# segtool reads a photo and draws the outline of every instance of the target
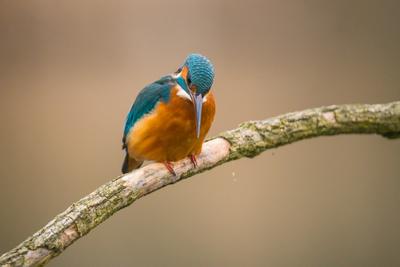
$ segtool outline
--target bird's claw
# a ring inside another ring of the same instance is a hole
[[[164,162],[164,164],[167,169],[173,176],[177,176],[175,171],[174,171],[172,163],[168,162]]]
[[[192,155],[189,156],[189,157],[191,161],[194,166],[194,168],[197,168],[198,166],[197,160],[196,156],[192,154]]]

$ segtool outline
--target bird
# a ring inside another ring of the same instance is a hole
[[[214,67],[210,60],[201,54],[194,53],[188,55],[183,63],[174,73],[164,76],[158,80],[144,87],[137,96],[126,118],[122,141],[122,147],[125,152],[125,157],[121,168],[122,173],[127,173],[140,167],[144,161],[160,162],[164,164],[166,168],[172,175],[177,176],[172,163],[188,157],[196,169],[197,165],[197,157],[201,151],[204,140],[214,120],[216,106],[214,96],[211,91],[215,74]]]

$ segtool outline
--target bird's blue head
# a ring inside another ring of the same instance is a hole
[[[187,78],[187,82],[189,86],[195,87],[197,93],[201,93],[203,96],[208,93],[213,83],[214,77],[214,68],[211,62],[205,57],[199,54],[190,54],[186,59],[184,64],[188,69]]]
[[[205,57],[199,54],[190,54],[186,59],[182,67],[176,72],[177,76],[177,82],[184,91],[189,95],[192,102],[194,106],[196,115],[196,132],[198,138],[200,134],[201,118],[203,98],[209,91],[213,83],[214,77],[214,68],[211,62]]]

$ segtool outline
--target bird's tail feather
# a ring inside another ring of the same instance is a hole
[[[140,161],[130,157],[128,153],[126,153],[123,163],[122,168],[121,170],[123,174],[130,172],[135,169],[139,168],[143,163],[143,161]]]

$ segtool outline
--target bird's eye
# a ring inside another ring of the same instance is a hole
[[[187,78],[187,82],[189,86],[192,84],[192,81],[189,73],[188,72]]]
[[[182,68],[180,68],[174,73],[180,73],[182,70]]]

